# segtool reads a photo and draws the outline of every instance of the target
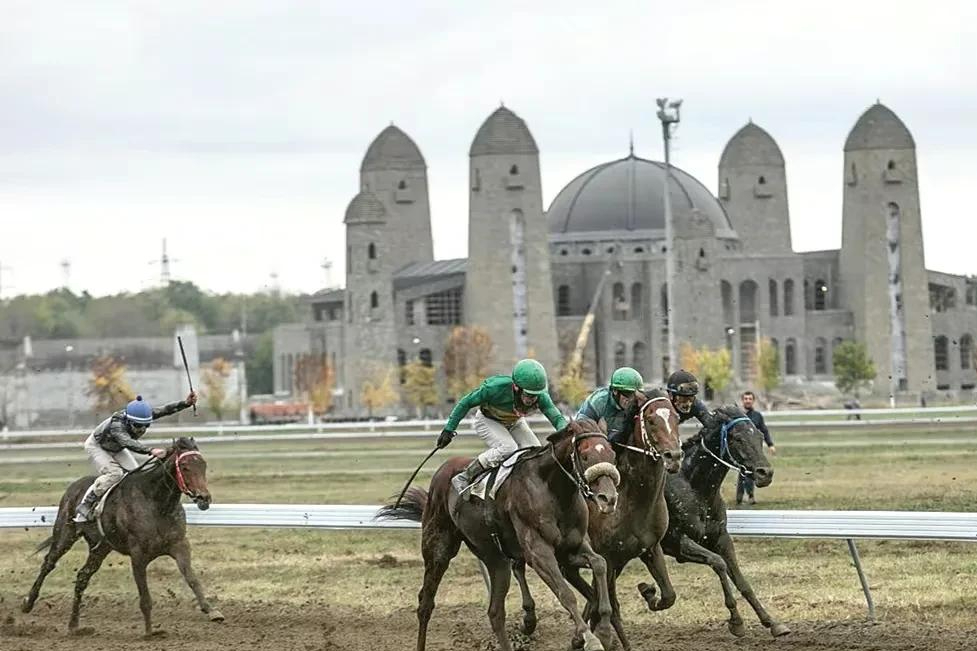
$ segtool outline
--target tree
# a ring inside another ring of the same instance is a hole
[[[361,395],[361,401],[367,408],[369,417],[373,418],[374,410],[384,408],[396,402],[398,398],[398,394],[395,388],[395,375],[393,367],[376,366],[369,372],[360,389]]]
[[[490,336],[486,330],[478,326],[458,326],[451,331],[446,344],[442,363],[447,383],[448,394],[456,399],[474,389],[487,376],[492,359],[493,344]]]
[[[778,349],[774,347],[769,338],[763,338],[760,343],[759,352],[757,360],[757,375],[758,387],[763,391],[765,396],[780,384],[779,357]]]
[[[225,413],[229,407],[227,381],[233,368],[230,362],[222,358],[216,358],[203,368],[201,375],[202,379],[203,397],[208,408],[214,415],[218,421],[222,420]]]
[[[324,354],[305,354],[299,356],[296,362],[294,373],[295,388],[306,397],[313,412],[319,414],[327,413],[331,409],[333,402],[333,391],[335,384],[335,373]]]
[[[857,398],[860,389],[867,386],[875,378],[876,372],[873,361],[869,356],[865,343],[848,340],[841,343],[835,348],[833,355],[833,369],[836,387],[844,394],[851,393]]]
[[[581,404],[585,398],[589,395],[590,389],[587,384],[583,379],[579,368],[569,368],[569,361],[562,371],[558,381],[558,389],[560,399],[570,405],[572,409],[576,406]]]
[[[705,346],[697,349],[684,341],[680,349],[680,357],[682,368],[696,375],[702,384],[721,394],[729,384],[733,377],[732,358],[729,350],[725,348],[711,349]]]
[[[436,384],[436,369],[416,359],[402,367],[403,381],[401,385],[401,390],[405,401],[414,408],[420,418],[427,407],[438,405],[438,392]]]
[[[114,411],[122,406],[134,397],[133,391],[125,378],[126,367],[123,362],[109,355],[104,355],[95,359],[92,364],[92,374],[85,394],[93,398],[93,407],[97,414],[104,414]]]

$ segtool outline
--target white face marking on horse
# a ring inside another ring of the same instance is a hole
[[[595,450],[599,453],[603,452],[605,448],[604,448],[603,444],[598,444],[595,446]]]
[[[672,432],[669,418],[671,411],[669,408],[658,408],[655,413],[661,418],[665,425],[667,432],[671,436]]]

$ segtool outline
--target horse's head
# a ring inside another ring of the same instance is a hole
[[[638,410],[635,416],[635,422],[632,428],[631,441],[632,446],[645,450],[648,455],[655,459],[663,458],[666,470],[670,473],[675,473],[680,469],[683,456],[679,435],[679,416],[667,395],[663,391],[656,390],[646,393],[636,392]]]
[[[206,471],[207,463],[198,448],[193,438],[182,437],[174,440],[172,446],[168,449],[164,462],[168,470],[174,478],[180,491],[192,499],[200,510],[208,510],[212,498],[207,485]]]
[[[724,462],[732,463],[741,473],[752,474],[757,487],[766,487],[772,482],[774,471],[763,450],[763,438],[752,422],[737,405],[725,405],[715,412],[716,419],[703,435],[708,450],[716,455]]]
[[[565,470],[569,472],[585,497],[593,499],[601,513],[612,513],[616,508],[618,496],[617,487],[620,482],[620,474],[615,465],[616,456],[610,443],[596,422],[588,419],[581,419],[570,422],[565,429],[550,436],[547,440],[553,444],[554,455]]]

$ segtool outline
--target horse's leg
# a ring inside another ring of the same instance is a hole
[[[717,542],[717,550],[726,562],[728,573],[739,591],[750,604],[756,613],[761,623],[768,628],[774,637],[779,637],[791,633],[790,628],[772,618],[763,607],[740,568],[731,537],[726,533],[722,533]]]
[[[457,530],[447,513],[444,513],[439,524],[437,516],[422,533],[422,554],[424,561],[424,572],[423,583],[418,595],[418,607],[417,611],[418,623],[417,651],[425,651],[428,625],[435,606],[435,597],[440,583],[451,561],[459,551],[461,540]]]
[[[728,625],[730,632],[737,637],[742,637],[747,634],[741,617],[738,611],[734,592],[727,571],[727,565],[722,557],[693,541],[688,536],[683,535],[680,541],[679,553],[676,558],[680,562],[693,562],[710,566],[719,578],[724,595],[725,604],[730,614]]]
[[[140,600],[140,609],[143,615],[146,639],[155,635],[163,634],[163,631],[153,632],[151,616],[152,608],[152,599],[148,588],[147,577],[147,567],[150,560],[139,550],[133,549],[131,553],[131,565],[134,579],[138,589]]]
[[[493,630],[499,643],[500,651],[513,651],[505,629],[505,601],[510,585],[510,580],[512,568],[508,560],[503,557],[481,559],[489,572],[490,580],[490,595],[488,611],[488,616]]]
[[[29,613],[33,609],[46,576],[53,570],[60,559],[73,546],[80,536],[78,529],[65,519],[56,522],[52,542],[45,556],[38,575],[28,595],[24,600],[21,607],[24,613]]]
[[[73,604],[68,627],[70,633],[78,633],[78,628],[81,602],[83,594],[88,585],[91,578],[98,570],[106,557],[111,551],[110,546],[103,542],[96,542],[93,546],[90,542],[88,556],[84,565],[78,571],[76,577]]]
[[[660,597],[656,596],[656,586],[643,582],[638,584],[638,590],[647,603],[649,610],[658,611],[669,609],[675,602],[676,596],[667,568],[664,554],[660,544],[657,544],[640,556],[640,560],[644,563],[661,592]]]
[[[594,591],[592,587],[583,577],[580,573],[579,568],[564,565],[560,567],[564,577],[581,595],[586,601],[582,615],[583,621],[590,622],[596,627],[596,621],[591,622],[596,604]]]
[[[536,613],[536,605],[529,589],[525,573],[526,565],[524,560],[519,560],[512,563],[512,571],[516,578],[521,592],[523,616],[523,620],[521,628],[522,633],[527,636],[531,635],[535,630],[538,623],[538,619]]]
[[[589,538],[585,538],[576,555],[568,557],[568,564],[572,566],[588,566],[592,569],[597,609],[596,624],[594,631],[606,649],[613,645],[613,632],[611,624],[612,607],[609,595],[609,574],[607,562],[604,557],[594,551],[590,543]]]
[[[224,622],[224,617],[219,610],[212,608],[206,598],[201,584],[192,567],[190,546],[188,540],[184,539],[170,547],[169,554],[176,563],[178,568],[194,595],[202,612],[208,615],[210,620],[216,622]]]

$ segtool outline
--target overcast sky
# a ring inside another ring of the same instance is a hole
[[[480,122],[502,101],[526,120],[540,147],[545,204],[580,171],[626,153],[631,129],[639,156],[661,159],[661,142],[654,101],[659,95],[685,98],[673,161],[715,190],[718,159],[726,140],[750,118],[770,132],[785,152],[794,247],[800,252],[841,246],[842,148],[846,135],[862,111],[879,98],[905,121],[917,142],[926,261],[929,269],[977,274],[973,191],[977,144],[977,10],[971,2],[908,3],[849,0],[842,2],[668,2],[334,2],[287,1],[51,2],[0,0],[0,274],[3,296],[61,286],[63,259],[71,260],[71,288],[99,294],[144,289],[157,278],[162,239],[167,241],[174,275],[215,291],[254,291],[269,286],[273,272],[284,290],[315,291],[327,282],[321,261],[332,260],[334,285],[343,282],[344,209],[358,188],[358,170],[365,149],[377,133],[392,120],[416,140],[428,162],[435,252],[438,259],[467,256],[467,151]]]

